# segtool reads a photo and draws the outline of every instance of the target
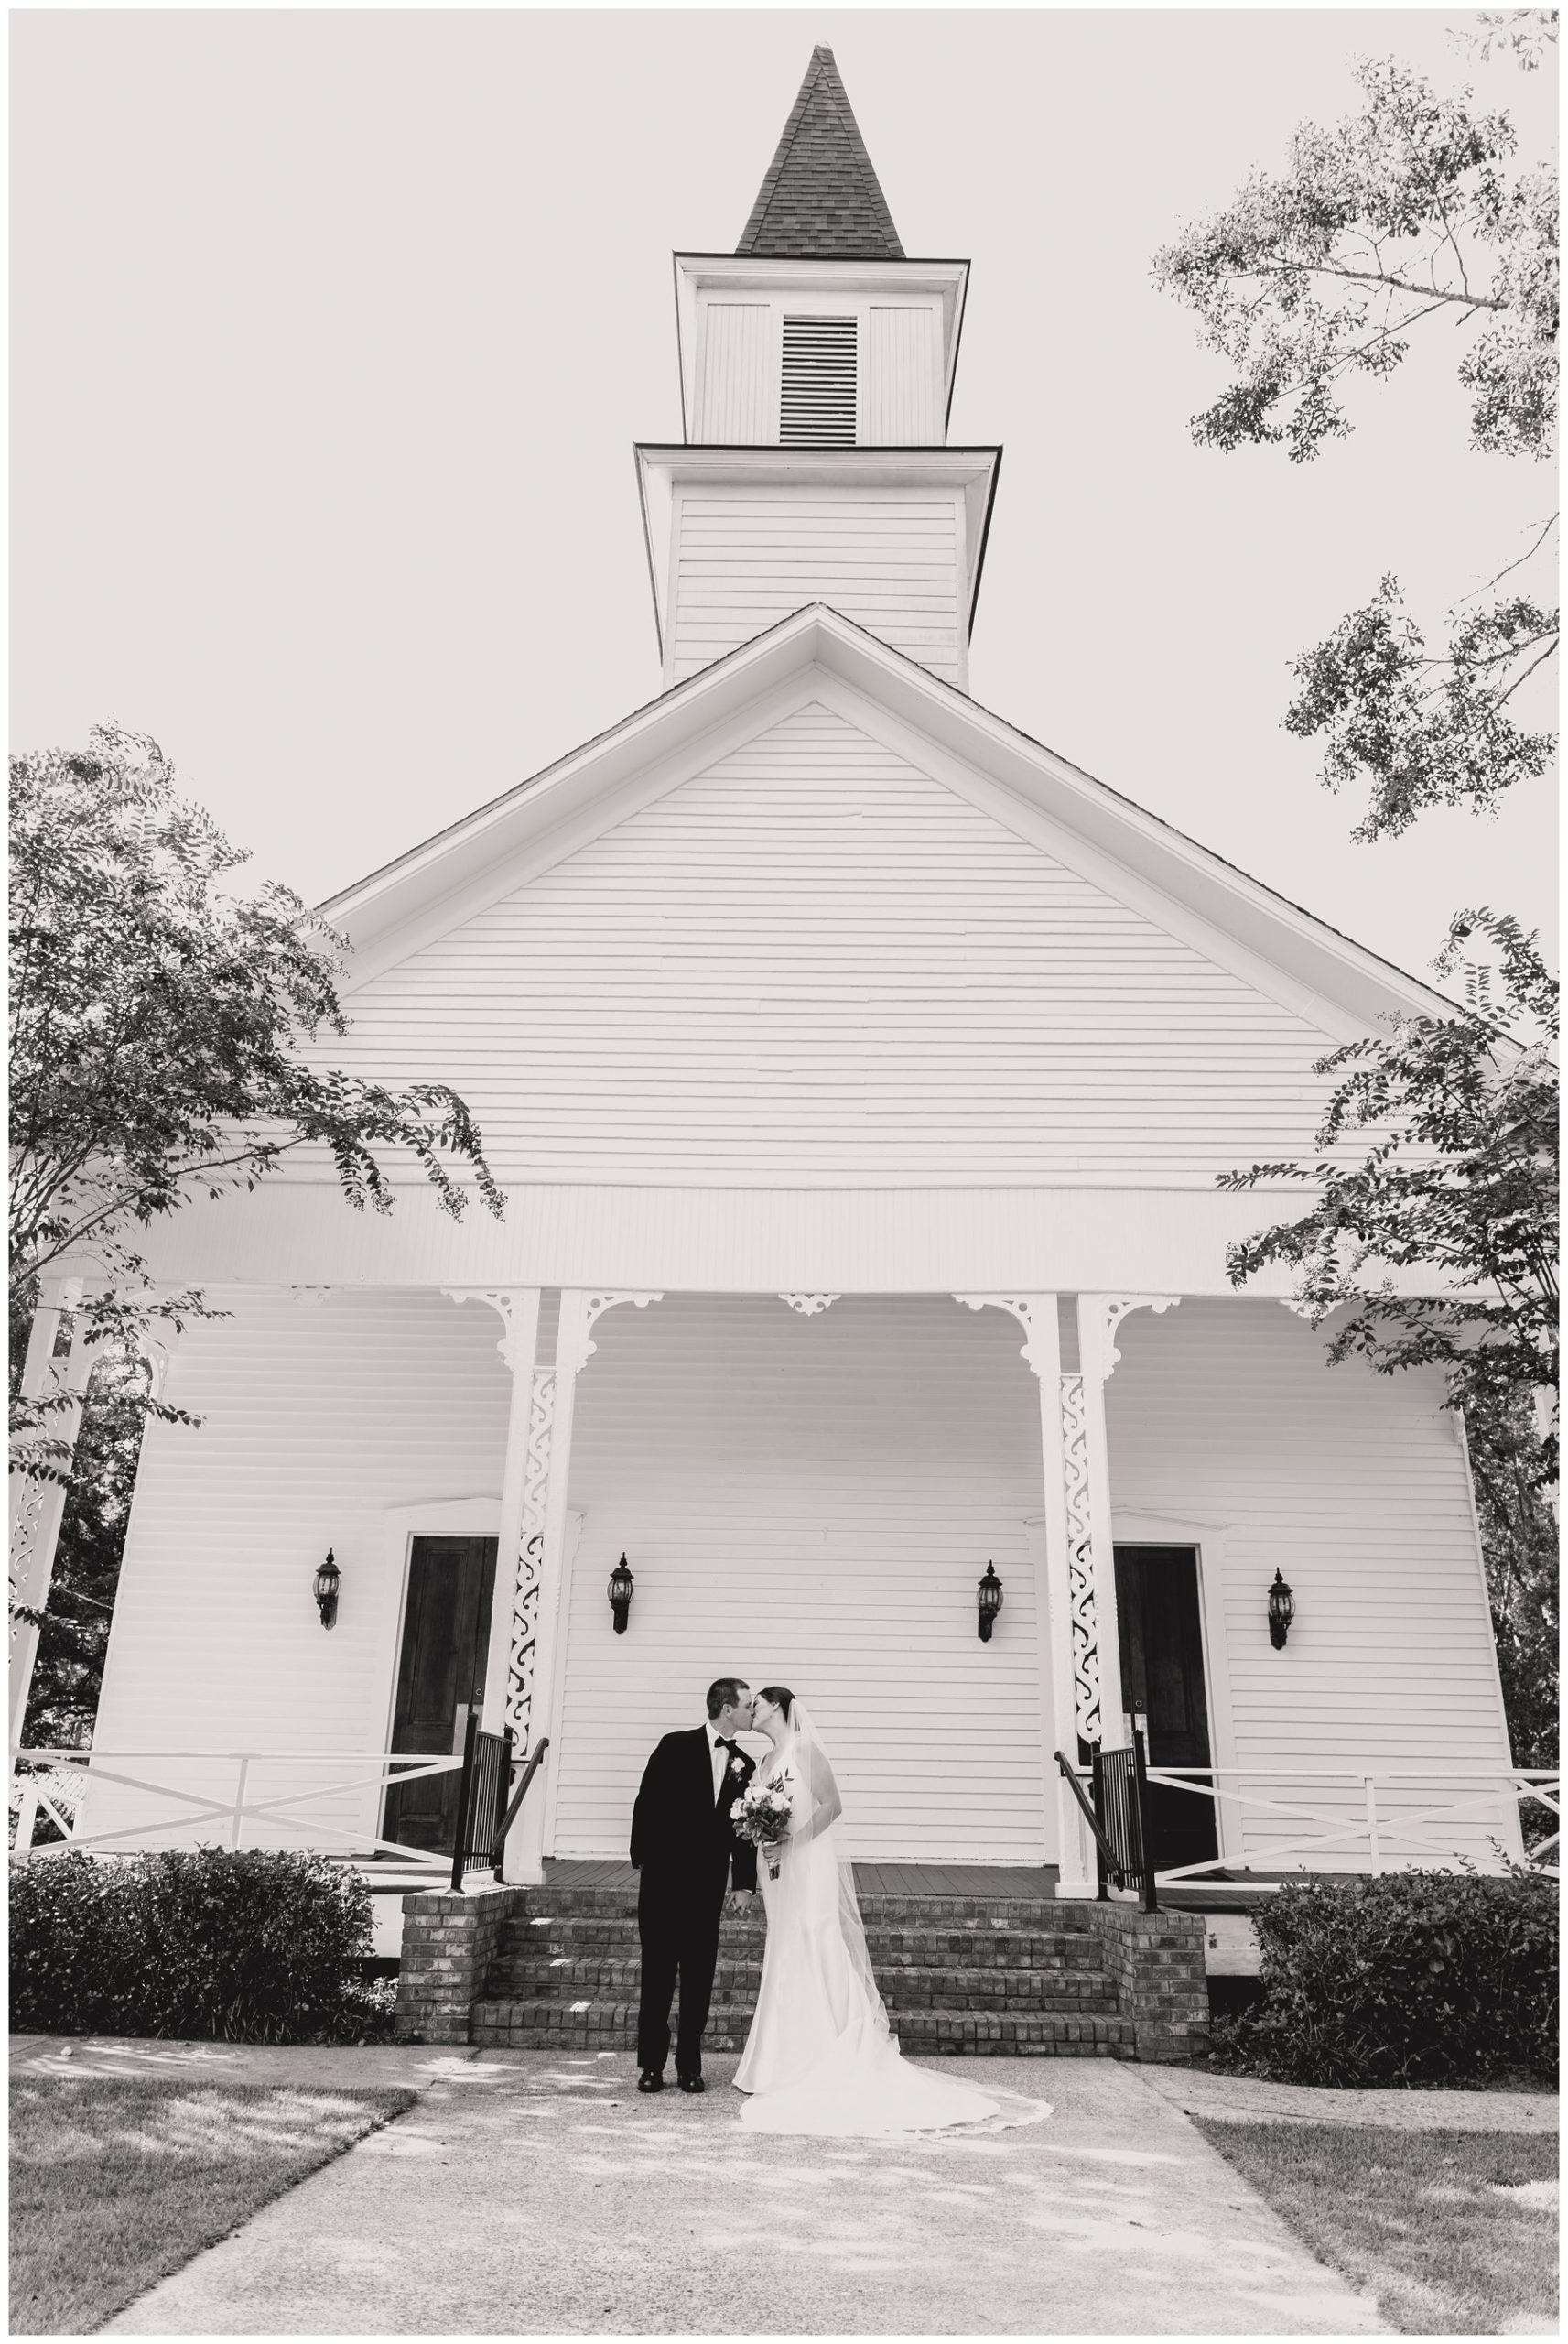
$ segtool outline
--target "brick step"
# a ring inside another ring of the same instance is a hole
[[[1201,1919],[1184,1910],[1147,1916],[1130,1904],[881,1894],[865,1898],[866,1921],[881,1955],[877,1964],[902,2038],[915,2049],[1109,2056],[1173,2062],[1203,2057],[1208,2044],[1208,2013]],[[621,1891],[560,1891],[549,1887],[468,1895],[436,1890],[407,1897],[396,2035],[404,2042],[533,2044],[548,2050],[630,2054],[634,2050],[635,1895]],[[749,2015],[738,1986],[760,1960],[765,1942],[761,1916],[727,1922],[720,1951],[735,1973],[715,2014],[710,2039],[733,2050],[742,2041]],[[496,1959],[503,1932],[520,1918],[525,1926],[510,1934],[534,1985],[538,1963],[562,1959],[551,1992],[496,1991],[508,1972]],[[624,1991],[563,1991],[563,1971],[582,1962],[626,1980]],[[1032,1940],[1051,1941],[1061,1959],[1033,1960]],[[997,2007],[960,2009],[957,1998],[968,1991]],[[1067,2009],[1039,2006],[1044,1996],[1069,1997]]]
[[[996,1931],[963,1935],[948,1933],[868,1931],[868,1949],[878,1973],[907,1968],[947,1967],[1060,1971],[1071,1975],[1103,1972],[1104,1948],[1102,1941],[1088,1936],[1047,1936]]]
[[[944,2009],[900,2011],[893,2021],[901,2046],[911,2055],[929,2056],[945,2053],[1000,2056],[1133,2056],[1136,2033],[1130,2021],[1107,2014],[1009,2013]],[[635,2051],[636,2006],[602,1999],[509,1998],[484,1998],[473,2005],[470,2040],[482,2047]],[[732,2003],[712,2007],[704,2036],[704,2051],[737,2052],[743,2048],[752,2012]]]
[[[962,1970],[944,1965],[879,1971],[878,1984],[889,2010],[938,2008],[1116,2012],[1116,1993],[1103,1972],[1045,1970]],[[517,1962],[497,1966],[487,1982],[487,2000],[521,1999],[635,2001],[640,1990],[641,1968],[637,1962],[590,1958],[579,1960]],[[714,1992],[719,2002],[752,2008],[760,1987],[762,1964],[720,1961],[715,1973]]]
[[[489,1999],[546,1997],[578,1999],[586,1994],[615,2001],[636,2001],[641,1989],[641,1962],[594,1951],[561,1960],[501,1960],[493,1966],[485,1988]],[[762,1960],[730,1960],[722,1955],[716,1969],[713,1993],[718,2001],[732,1999],[751,2006],[760,1988]]]
[[[869,1933],[873,1926],[904,1930],[989,1928],[994,1926],[1040,1934],[1095,1935],[1087,1904],[1059,1900],[946,1897],[876,1892],[860,1895],[860,1909]],[[557,1890],[547,1886],[528,1891],[524,1926],[535,1919],[569,1916],[575,1920],[634,1920],[637,1913],[637,1889],[579,1888]],[[727,1917],[725,1926],[762,1926],[735,1917]]]
[[[969,1966],[1097,1969],[1103,1965],[1103,1940],[1089,1932],[1040,1932],[995,1926],[938,1929],[877,1926],[867,1928],[868,1946],[874,1966],[929,1965],[950,1962]],[[543,1915],[532,1920],[508,1922],[503,1933],[497,1959],[514,1961],[534,1959],[543,1952],[549,1958],[635,1958],[641,1941],[635,1919]],[[762,1924],[727,1919],[719,1934],[722,1952],[736,1959],[760,1959],[766,1934]]]
[[[497,1951],[503,1958],[532,1958],[543,1944],[555,1952],[568,1950],[603,1954],[609,1959],[628,1948],[635,1951],[641,1941],[636,1916],[607,1917],[551,1915],[505,1924]],[[753,1948],[759,1959],[767,1931],[760,1917],[753,1923],[726,1916],[720,1929],[720,1944],[743,1958]]]
[[[1065,1973],[1053,1970],[1001,1971],[988,1968],[959,1969],[946,1965],[877,1971],[877,1982],[886,2007],[891,2011],[935,2009],[995,2009],[1064,2012],[1085,2011],[1114,2014],[1119,2010],[1115,1989],[1103,1971]]]

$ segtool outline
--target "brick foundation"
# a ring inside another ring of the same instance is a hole
[[[1131,1904],[1093,1902],[1080,1907],[1102,1942],[1106,1970],[1115,1985],[1120,2014],[1135,2027],[1135,2058],[1151,2063],[1185,2064],[1206,2057],[1209,2047],[1209,2011],[1203,1918],[1197,1914],[1167,1911],[1150,1915]]]
[[[422,1891],[403,1899],[404,1928],[395,2030],[396,2040],[408,2043],[468,2044],[472,2003],[483,1991],[507,1916],[520,1910],[525,1891],[494,1885],[465,1893]]]
[[[1172,2064],[1201,2060],[1209,2046],[1203,1918],[1181,1912],[1147,1915],[1130,1903],[1063,1903],[868,1896],[862,1906],[892,2022],[907,2052],[1116,2057]],[[634,1891],[486,1888],[469,1893],[423,1892],[406,1895],[395,2034],[404,2042],[629,2052],[634,2042],[639,1959]],[[763,1942],[760,1915],[726,1919],[708,2047],[739,2050],[749,2026]]]

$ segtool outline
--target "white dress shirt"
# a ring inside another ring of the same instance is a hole
[[[721,1744],[714,1720],[705,1721],[712,1764],[713,1796],[717,1804],[725,1770],[729,1764],[731,1753]]]

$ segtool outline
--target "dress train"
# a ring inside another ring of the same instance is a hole
[[[784,1844],[778,1881],[770,1879],[765,1857],[758,1863],[768,1923],[759,2000],[734,2084],[750,2097],[740,2120],[749,2130],[817,2136],[875,2137],[938,2131],[991,2132],[1040,2121],[1051,2113],[1047,2104],[1001,2089],[986,2089],[938,2074],[903,2059],[872,1976],[849,1863],[839,1856],[836,1824]],[[794,1740],[756,1778],[779,1781],[807,1817],[811,1811],[810,1774],[827,1764],[819,1751],[803,1751]]]

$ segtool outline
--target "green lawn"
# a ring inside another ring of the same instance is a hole
[[[11,2093],[10,2333],[25,2335],[87,2332],[100,2326],[147,2286],[228,2233],[254,2211],[362,2136],[414,2104],[416,2095],[405,2089],[311,2090],[261,2085],[194,2084],[172,2078],[50,2078],[13,2079]]]
[[[1557,2143],[1552,2135],[1391,2129],[1336,2123],[1244,2123],[1195,2118],[1206,2136],[1318,2256],[1377,2299],[1385,2318],[1403,2333],[1476,2335],[1556,2331],[1558,2297]]]

